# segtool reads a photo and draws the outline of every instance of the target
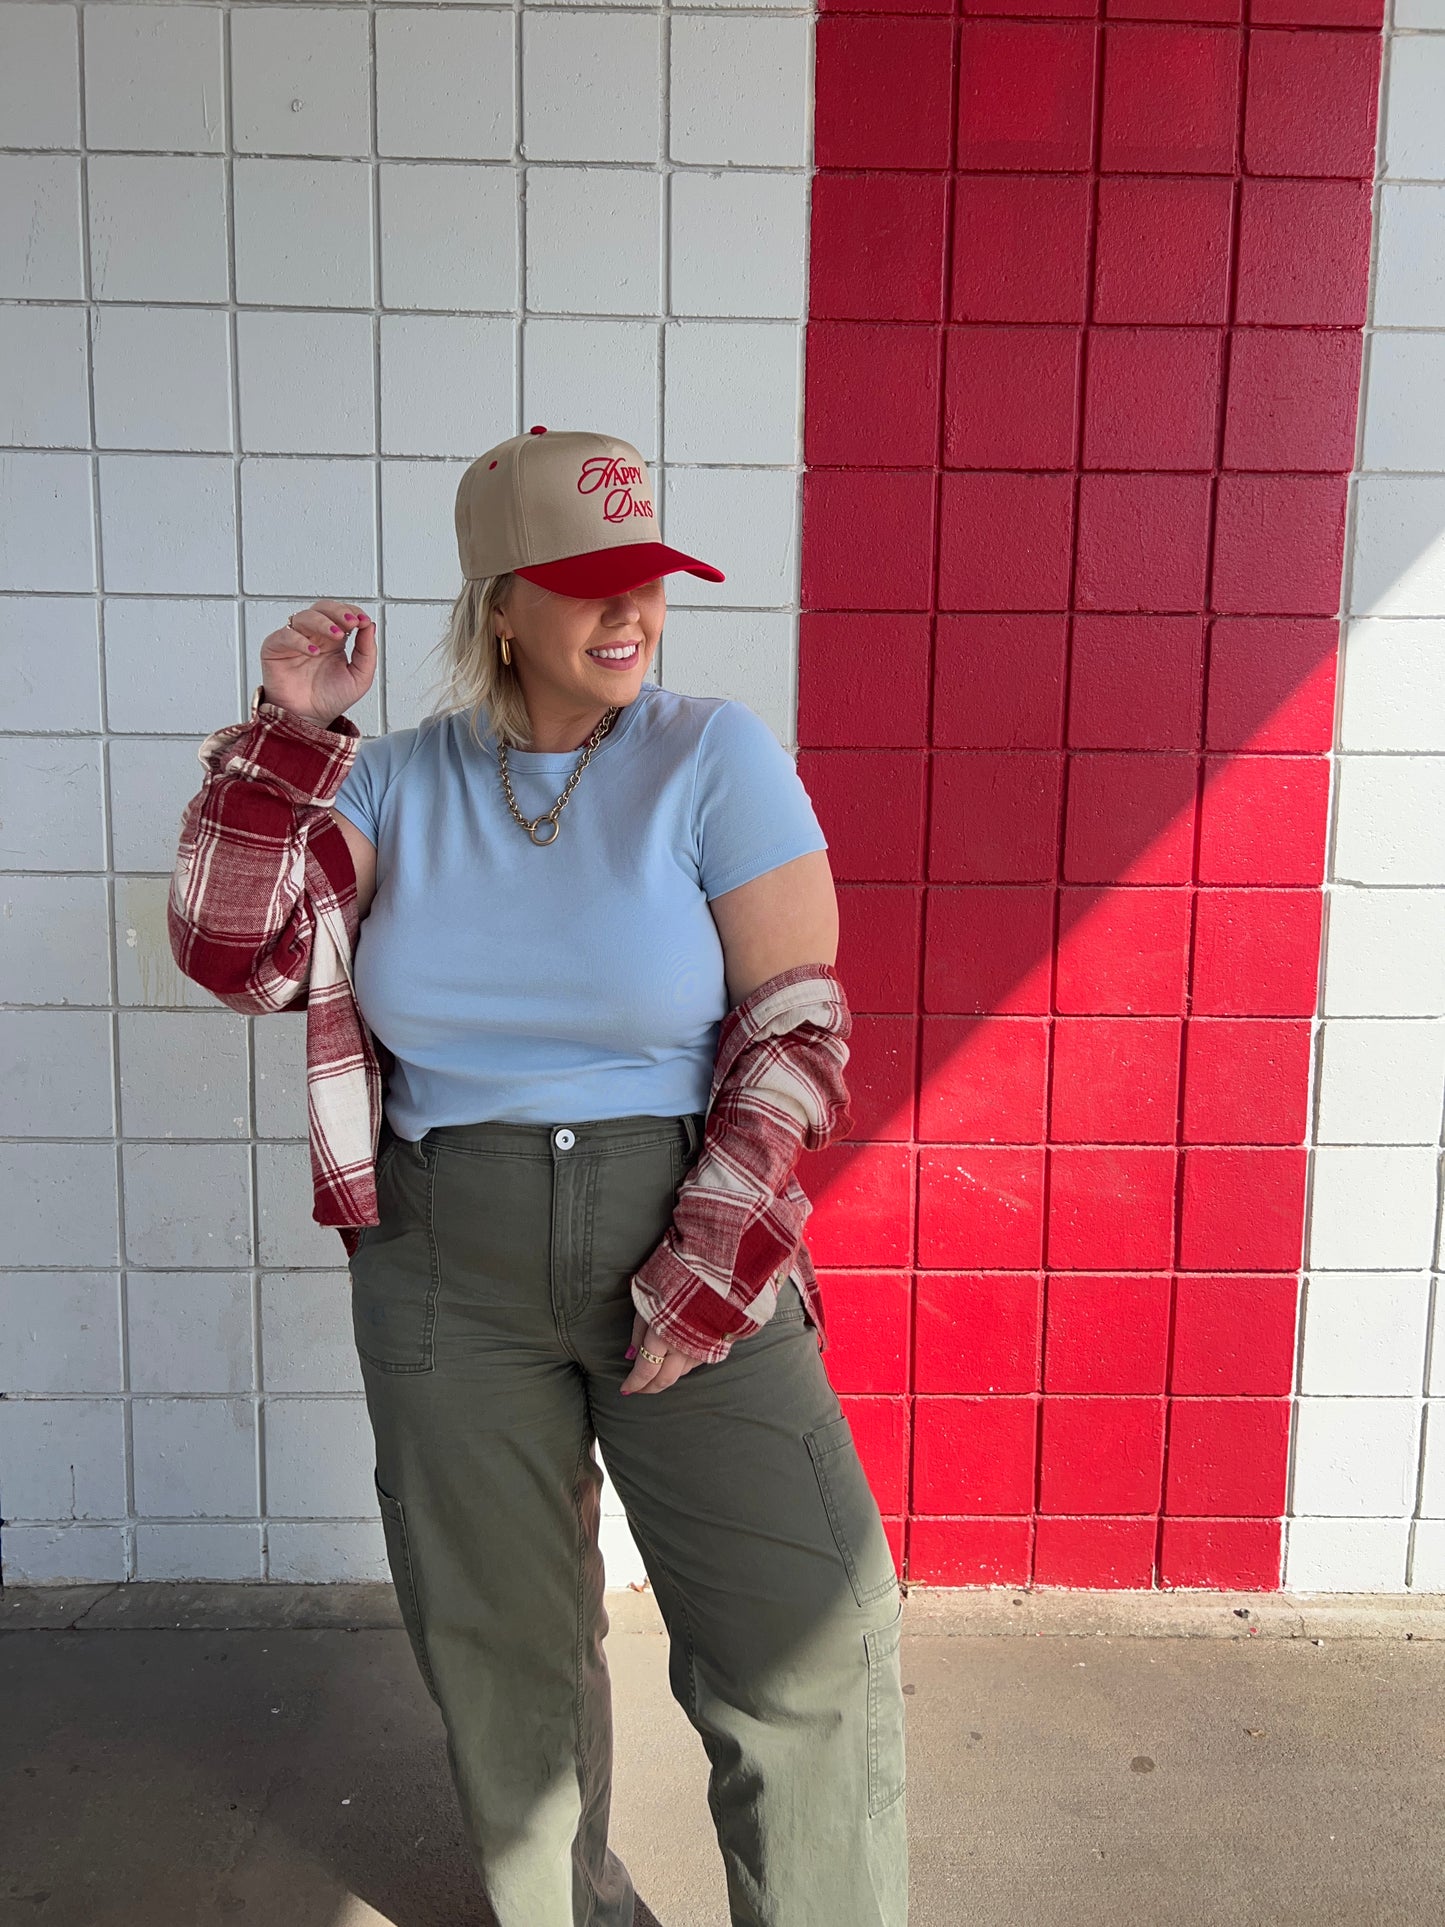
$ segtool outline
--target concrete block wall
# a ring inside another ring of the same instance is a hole
[[[357,718],[368,731],[407,725],[427,706],[431,648],[456,581],[450,494],[467,457],[534,422],[621,431],[652,464],[665,534],[728,570],[720,588],[677,577],[657,673],[671,687],[742,695],[802,757],[840,876],[860,1136],[804,1169],[834,1340],[829,1364],[910,1576],[948,1583],[1278,1585],[1314,1590],[1445,1590],[1445,1336],[1438,1281],[1445,1048],[1445,16],[1440,0],[1399,0],[1385,25],[1378,160],[1373,159],[1380,0],[1206,1],[950,0],[735,6],[0,1],[0,631],[8,671],[0,753],[0,1517],[4,1579],[370,1577],[385,1571],[338,1241],[309,1220],[300,1023],[225,1013],[172,969],[162,912],[176,824],[203,733],[245,712],[261,638],[302,600],[337,592],[380,608],[384,674]],[[614,1584],[641,1572],[610,1487],[604,1538]]]
[[[743,696],[790,746],[794,735],[802,341],[811,129],[811,17],[793,6],[102,4],[4,1],[0,6],[0,632],[5,654],[0,1013],[0,1558],[5,1581],[195,1578],[347,1579],[385,1572],[338,1239],[310,1222],[300,1020],[236,1017],[176,974],[163,909],[181,804],[198,784],[198,738],[245,713],[263,635],[316,594],[351,596],[380,609],[384,673],[356,718],[368,733],[413,722],[434,683],[430,651],[458,582],[450,499],[464,461],[531,424],[603,428],[632,440],[652,467],[664,535],[725,567],[724,586],[677,576],[657,672],[670,687]],[[606,1547],[614,1584],[641,1572],[610,1491]]]
[[[1445,1095],[1445,7],[1436,0],[1398,0],[1386,47],[1372,283],[1350,553],[1346,571],[1312,1163],[1286,1583],[1304,1590],[1445,1590],[1445,1298],[1440,1289],[1441,1150]]]

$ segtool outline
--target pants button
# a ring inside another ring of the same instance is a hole
[[[567,1150],[573,1147],[576,1141],[574,1132],[568,1128],[562,1127],[554,1132],[553,1143],[558,1150]]]

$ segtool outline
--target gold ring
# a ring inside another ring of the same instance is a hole
[[[639,1355],[657,1365],[664,1363],[666,1354],[657,1354],[648,1350],[644,1345],[639,1350]]]

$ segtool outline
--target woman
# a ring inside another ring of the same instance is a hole
[[[841,1076],[849,1019],[836,971],[837,913],[823,836],[791,759],[742,703],[681,696],[644,681],[663,628],[667,572],[721,573],[656,541],[647,471],[635,448],[610,436],[533,430],[490,449],[462,477],[455,516],[465,584],[449,625],[450,700],[418,727],[362,743],[343,712],[369,689],[377,656],[371,619],[345,602],[319,601],[266,640],[252,717],[201,746],[208,779],[186,813],[171,901],[171,940],[180,966],[238,1009],[306,1006],[315,1216],[343,1230],[390,1568],[420,1671],[445,1720],[451,1769],[482,1880],[501,1927],[629,1927],[633,1884],[608,1844],[611,1724],[599,1534],[599,1442],[670,1632],[670,1683],[710,1755],[709,1794],[735,1922],[767,1927],[893,1927],[907,1918],[899,1586],[882,1524],[820,1354],[825,1338],[794,1163],[850,1123]]]

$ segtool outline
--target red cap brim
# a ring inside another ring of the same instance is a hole
[[[634,543],[580,554],[539,565],[518,568],[513,572],[554,592],[579,598],[599,598],[621,593],[671,572],[684,571],[717,583],[726,580],[722,572],[711,565],[662,543]]]

